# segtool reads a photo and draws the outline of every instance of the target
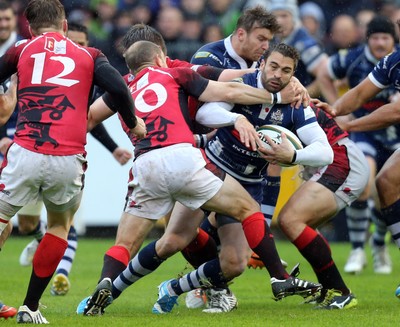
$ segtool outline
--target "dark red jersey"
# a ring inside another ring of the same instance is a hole
[[[135,147],[135,154],[136,156],[153,149],[180,143],[189,143],[193,144],[194,140],[190,126],[191,122],[188,109],[188,95],[196,97],[200,96],[207,86],[209,82],[190,68],[167,68],[149,67],[141,71],[129,85],[130,90],[135,103],[135,111],[136,115],[145,121],[147,128],[147,136],[143,139],[137,140],[130,134],[128,129],[123,125],[124,129],[127,133]]]
[[[14,47],[10,48],[0,61],[0,67],[7,67],[0,72],[0,80],[4,79],[14,72],[18,72],[18,102],[19,110],[14,141],[26,149],[44,154],[57,155],[70,155],[84,152],[84,147],[86,143],[88,105],[93,82],[96,59],[104,56],[99,50],[80,46],[74,43],[60,33],[49,32],[29,40],[19,41]]]
[[[341,129],[333,118],[328,114],[322,110],[313,106],[312,107],[316,115],[317,120],[319,124],[322,128],[326,134],[330,145],[334,145],[338,141],[348,136],[348,132]]]

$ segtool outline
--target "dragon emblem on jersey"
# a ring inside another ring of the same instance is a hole
[[[138,143],[137,143],[135,151],[141,152],[142,150],[151,147],[149,146],[159,147],[159,143],[166,141],[168,138],[168,126],[174,124],[173,122],[161,116],[156,117],[155,119],[151,121],[148,119],[149,115],[146,115],[143,119],[146,125],[147,129],[147,137]],[[135,139],[133,135],[131,136]]]
[[[273,124],[280,124],[283,120],[284,116],[282,111],[279,108],[271,113],[271,115],[270,119]]]
[[[64,94],[52,95],[47,95],[45,94],[56,87],[30,87],[19,90],[18,101],[19,113],[18,124],[16,129],[16,133],[23,130],[29,135],[29,137],[35,140],[35,149],[37,149],[47,142],[51,143],[56,149],[59,145],[56,139],[52,138],[50,135],[52,123],[43,124],[42,119],[43,115],[48,115],[50,119],[56,121],[62,119],[64,112],[69,109],[75,110],[75,108]]]

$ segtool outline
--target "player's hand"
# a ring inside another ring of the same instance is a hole
[[[263,146],[258,149],[260,156],[272,164],[280,164],[278,163],[287,164],[291,164],[294,155],[293,148],[287,138],[286,134],[282,132],[281,135],[282,140],[280,144],[275,143],[268,135],[263,135],[270,146],[268,149]]]
[[[301,103],[301,94],[300,89],[296,82],[291,80],[279,93],[280,93],[281,101],[278,103],[289,104],[295,104],[300,103],[299,106]]]
[[[3,89],[1,94],[0,95],[0,125],[4,125],[8,120],[12,114],[16,106],[17,100],[17,91],[18,79],[16,74],[15,74],[11,76],[10,84],[7,91],[4,94],[4,89]]]
[[[3,137],[0,141],[0,153],[4,156],[8,148],[12,142],[12,140],[11,139],[7,137]]]
[[[234,125],[235,129],[239,132],[240,140],[247,148],[251,148],[254,151],[256,151],[258,147],[263,146],[258,134],[255,129],[253,125],[249,122],[245,116],[241,115],[236,119],[236,120]]]
[[[136,117],[137,119],[137,123],[135,127],[131,129],[130,128],[130,132],[134,134],[138,139],[141,139],[145,137],[147,133],[146,125],[145,124],[142,118]]]
[[[294,76],[291,78],[291,82],[296,84],[295,89],[296,95],[299,95],[300,99],[299,100],[295,102],[296,101],[291,102],[291,106],[296,108],[298,109],[302,103],[304,108],[305,107],[309,106],[310,102],[311,102],[311,98],[308,92],[306,87],[295,77]]]
[[[122,165],[124,165],[133,157],[132,153],[128,150],[121,148],[122,147],[117,147],[113,152],[112,154],[115,159]]]
[[[352,114],[348,114],[350,115],[336,117],[335,120],[336,122],[342,130],[348,131],[350,127],[350,124],[349,126],[350,121],[354,120],[354,116]]]
[[[336,112],[335,108],[328,104],[328,103],[320,101],[319,99],[314,98],[310,100],[315,106],[315,107],[319,108],[323,110],[327,113],[333,117],[335,117],[337,116],[337,112]]]

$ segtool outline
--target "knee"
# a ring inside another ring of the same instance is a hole
[[[289,216],[287,215],[283,212],[280,212],[277,218],[277,224],[280,230],[286,234],[288,229],[290,225],[289,220]]]
[[[157,255],[161,258],[165,259],[184,249],[187,246],[188,242],[183,238],[176,235],[172,235],[166,236],[164,235],[161,239],[157,241],[156,248]]]
[[[37,226],[37,222],[26,219],[20,219],[18,222],[18,230],[20,234],[25,235],[26,235],[34,231]]]
[[[392,187],[392,180],[386,172],[381,172],[376,178],[376,187],[379,194],[385,190],[393,188]]]
[[[230,279],[229,280],[241,275],[245,270],[247,266],[248,259],[246,255],[242,255],[240,256],[230,256],[226,257],[222,256],[220,258],[221,269],[225,277],[225,278]]]

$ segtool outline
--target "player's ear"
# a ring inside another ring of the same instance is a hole
[[[63,29],[63,31],[66,35],[67,34],[68,28],[68,23],[66,19],[64,19],[63,22],[63,27],[62,25]]]
[[[35,35],[35,34],[32,29],[30,25],[28,25],[28,29],[31,36],[34,37]]]
[[[246,31],[242,28],[238,28],[236,32],[238,38],[241,42],[243,40],[246,34]]]

